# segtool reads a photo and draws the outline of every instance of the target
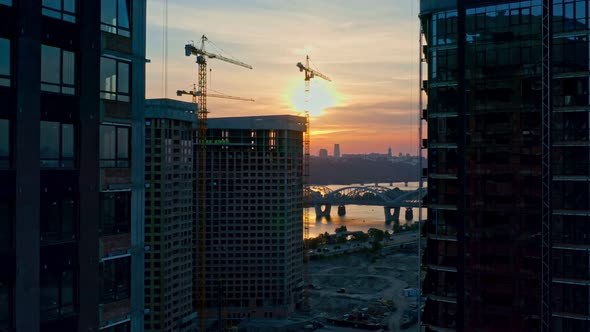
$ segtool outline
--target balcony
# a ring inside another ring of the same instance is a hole
[[[131,246],[131,233],[123,233],[119,234],[104,236],[102,236],[99,241],[99,258],[109,257],[123,255],[127,254],[128,251]]]
[[[131,168],[101,168],[100,172],[100,176],[101,190],[105,191],[109,190],[126,189],[131,188],[131,174],[132,176]]]
[[[106,304],[99,304],[99,328],[105,328],[116,324],[120,324],[130,320],[131,304],[129,299],[122,300]]]

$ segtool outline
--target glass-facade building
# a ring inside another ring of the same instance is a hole
[[[143,162],[143,111],[145,79],[145,1],[123,0],[79,1],[73,0],[0,0],[0,153],[0,331],[87,331],[122,332],[143,330],[143,251],[144,173]]]
[[[542,303],[548,303],[549,325],[553,331],[589,331],[590,327],[590,114],[589,79],[590,75],[588,1],[545,0],[549,10],[543,12],[543,1],[421,1],[420,17],[425,42],[422,53],[425,70],[422,92],[428,101],[423,116],[428,123],[428,219],[423,229],[428,242],[422,265],[427,271],[422,290],[427,298],[422,323],[431,331],[537,331],[544,325]],[[543,46],[547,47],[550,58],[549,74],[543,75]],[[549,277],[548,296],[542,296],[542,276]],[[550,253],[547,268],[543,269],[543,247]],[[548,229],[549,241],[543,246],[542,237]],[[550,213],[544,216],[544,203]],[[550,37],[543,41],[543,31]],[[549,115],[543,123],[542,114]]]

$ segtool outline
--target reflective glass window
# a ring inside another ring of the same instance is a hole
[[[121,164],[129,163],[124,161],[129,159],[129,128],[121,127],[123,128],[117,128],[117,158]],[[121,166],[125,167],[129,165],[127,165]]]
[[[108,160],[115,159],[116,153],[116,134],[115,136],[116,128],[113,126],[100,126],[100,153],[101,165],[103,164],[101,160]]]
[[[130,294],[130,279],[131,275],[130,266],[131,258],[124,258],[120,259],[113,259],[105,261],[101,265],[101,273],[100,302],[103,303],[109,303],[129,298]]]
[[[571,31],[578,30],[584,30],[588,28],[587,11],[587,0],[581,0],[575,1],[571,0],[564,1],[557,1],[553,7],[553,27],[555,32]]]
[[[101,125],[100,130],[100,167],[117,167],[126,168],[130,166],[130,157],[129,153],[130,149],[130,128],[125,126]]]
[[[118,92],[125,95],[129,95],[129,83],[130,67],[129,63],[120,61],[116,64],[118,65],[117,76],[118,83],[117,86],[118,86],[117,91]]]
[[[102,57],[101,60],[100,77],[101,81],[100,94],[101,98],[111,100],[115,100],[127,102],[130,100],[130,63],[128,62],[112,58]]]
[[[589,57],[588,38],[585,36],[570,36],[562,38],[555,38],[553,45],[553,68],[556,73],[574,72],[581,72],[589,70]]]
[[[101,29],[107,32],[127,37],[130,37],[130,0],[102,0],[101,5]]]
[[[72,52],[64,50],[59,48],[46,45],[42,45],[41,54],[41,91],[60,93],[71,95],[75,94],[75,54]]]
[[[62,20],[73,23],[76,22],[76,0],[42,0],[42,14],[46,16]]]
[[[63,167],[67,168],[74,167],[75,153],[75,132],[73,124],[64,124],[57,122],[41,121],[40,130],[40,151],[41,167],[50,168],[58,168]]]
[[[42,121],[40,128],[40,157],[42,162],[42,166],[51,167],[57,167],[59,158],[60,127],[59,122],[54,122]]]
[[[435,13],[432,22],[432,39],[433,45],[442,45],[455,43],[457,38],[456,34],[457,32],[457,11],[450,11],[436,14]]]
[[[73,160],[74,156],[74,126],[71,124],[62,124],[62,130],[61,147],[62,151],[61,152],[61,156],[65,159],[69,159]]]
[[[130,212],[131,202],[131,192],[118,192],[114,193],[100,193],[100,232],[102,235],[106,235],[122,233],[128,233],[130,230],[131,210]]]
[[[11,81],[10,79],[11,75],[11,44],[9,39],[0,38],[0,86],[11,86]]]

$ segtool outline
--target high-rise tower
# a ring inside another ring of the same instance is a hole
[[[303,283],[303,194],[302,190],[303,136],[305,129],[305,118],[285,115],[209,119],[207,135],[207,207],[206,278],[207,305],[211,313],[208,317],[215,318],[222,314],[222,320],[250,318],[287,318],[302,299]]]
[[[334,159],[339,159],[341,157],[340,150],[340,144],[335,144],[334,147]]]
[[[193,227],[193,129],[196,122],[195,105],[166,99],[151,99],[146,101],[146,163],[146,182],[150,183],[146,190],[146,245],[150,248],[146,255],[145,302],[150,314],[146,316],[145,331],[164,331],[187,332],[196,330],[196,314],[193,307],[193,267],[195,254],[194,250]]]
[[[424,116],[428,121],[428,219],[424,231],[428,238],[423,263],[428,269],[422,290],[427,297],[423,319],[429,330],[486,331],[588,331],[590,327],[590,228],[590,156],[588,5],[587,1],[423,1],[420,16],[426,44],[421,51],[428,64],[428,77],[424,77],[422,89],[428,96],[428,106]]]
[[[0,0],[0,119],[0,262],[0,331],[143,331],[143,202],[144,198],[143,151],[143,115],[145,64],[145,1],[114,0],[92,1],[63,1]]]

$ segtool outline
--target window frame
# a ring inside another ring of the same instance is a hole
[[[102,235],[112,235],[124,233],[129,233],[131,230],[131,191],[122,191],[118,192],[100,192],[99,205],[100,203],[99,218],[99,233]],[[110,207],[106,204],[111,200],[114,211],[112,216],[107,216],[106,213]],[[118,200],[118,195],[124,196]],[[105,219],[109,221],[109,224],[105,223]]]
[[[13,57],[14,52],[13,47],[13,40],[9,38],[5,37],[0,37],[0,39],[6,40],[8,43],[7,51],[8,49],[8,55],[5,57],[0,56],[0,58],[2,58],[7,59],[8,63],[8,74],[4,74],[0,73],[0,87],[12,87]]]
[[[101,168],[131,168],[131,148],[132,130],[131,126],[114,124],[101,124],[99,129],[100,133],[99,162]],[[103,148],[102,144],[104,144],[102,131],[103,127],[112,127],[115,129],[114,152],[114,158],[103,158]],[[119,135],[120,129],[125,129],[128,131],[127,140],[127,158],[119,158]]]
[[[60,9],[50,7],[50,6],[43,4],[44,0],[42,0],[42,15],[48,17],[72,23],[76,23],[77,19],[77,14],[78,4],[76,0],[56,0],[60,2]],[[66,10],[64,6],[66,2],[71,2],[74,6],[74,12]]]
[[[100,269],[100,283],[99,296],[101,304],[107,304],[130,298],[131,296],[131,256],[124,256],[126,257],[105,260],[101,262]]]
[[[76,64],[76,52],[68,50],[58,47],[50,45],[45,44],[41,44],[41,91],[45,93],[55,93],[75,96],[77,93],[77,80],[76,73],[77,75]],[[58,49],[60,54],[59,59],[59,70],[58,68],[59,76],[59,83],[43,81],[43,47],[48,47]],[[73,83],[64,83],[64,52],[72,53],[73,65]],[[51,90],[50,87],[57,87],[58,91]]]
[[[115,14],[116,24],[109,23],[104,20],[102,15],[103,7],[105,0],[101,0],[101,31],[117,35],[128,38],[131,38],[132,30],[132,5],[133,5],[131,0],[110,0],[115,3]],[[127,5],[128,23],[129,27],[127,28],[119,25],[120,17],[120,2],[123,1]]]
[[[43,158],[40,154],[40,167],[43,169],[52,169],[59,168],[72,169],[76,167],[77,161],[77,129],[76,125],[72,123],[68,123],[53,121],[46,121],[42,120],[41,123],[45,122],[52,123],[59,123],[59,129],[58,146],[59,144],[58,158]],[[72,126],[72,137],[73,145],[72,152],[73,156],[71,158],[67,157],[64,157],[64,125]],[[51,166],[50,161],[56,161],[58,166]],[[43,139],[42,135],[40,135],[40,139]]]
[[[116,86],[114,91],[110,91],[103,88],[103,82],[100,82],[100,98],[104,100],[110,100],[124,102],[131,102],[132,80],[131,76],[132,74],[132,63],[130,60],[106,56],[101,56],[100,73],[101,79],[103,74],[102,71],[102,59],[116,62],[115,63],[115,74],[114,72]],[[120,81],[121,76],[120,73],[120,64],[125,64],[128,66],[127,79],[127,92],[120,91],[121,86]]]

